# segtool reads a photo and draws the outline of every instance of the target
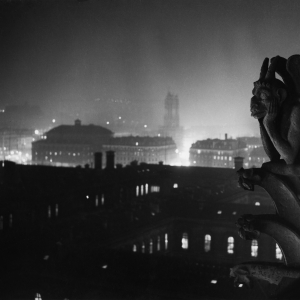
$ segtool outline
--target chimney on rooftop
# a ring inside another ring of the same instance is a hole
[[[102,168],[102,153],[100,152],[95,152],[94,155],[94,168],[98,170],[101,170]]]
[[[115,152],[113,151],[106,151],[106,169],[110,169],[110,170],[114,169],[114,167],[115,161],[114,163],[115,157]]]
[[[234,157],[234,168],[235,170],[239,170],[239,169],[243,168],[244,158],[245,157],[241,157],[237,156],[239,157]]]
[[[229,139],[228,138],[228,136],[226,132],[225,134],[225,140]]]

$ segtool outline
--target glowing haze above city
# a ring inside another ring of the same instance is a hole
[[[203,138],[212,137],[223,138],[225,133],[233,137],[245,135],[258,135],[258,126],[256,121],[250,117],[249,104],[253,82],[258,79],[261,64],[264,58],[279,55],[286,57],[300,52],[299,27],[300,2],[296,0],[291,1],[269,0],[262,1],[222,0],[193,1],[185,0],[143,1],[92,0],[82,1],[20,1],[1,1],[0,60],[1,64],[0,85],[0,106],[27,103],[40,106],[45,114],[65,124],[78,117],[85,123],[96,123],[90,117],[101,105],[95,107],[95,103],[112,99],[126,101],[142,106],[147,112],[144,117],[149,129],[163,124],[164,100],[169,91],[178,95],[180,102],[180,123],[185,129],[196,125],[203,134]],[[105,120],[99,120],[99,124],[105,124]]]

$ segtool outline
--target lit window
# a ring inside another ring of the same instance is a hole
[[[197,150],[197,153],[200,154],[201,152],[201,150]]]
[[[236,211],[235,211],[231,214],[236,215]]]
[[[99,203],[97,202],[99,202],[98,197],[98,195],[96,195],[95,201],[95,205],[97,208]]]
[[[216,214],[222,214],[222,211],[220,210],[216,212],[218,213]]]
[[[48,209],[48,218],[51,218],[51,206],[49,204]]]
[[[158,186],[151,186],[151,192],[159,192],[160,191],[160,187]]]
[[[165,237],[165,250],[169,249],[168,248],[168,235],[166,232]]]
[[[56,204],[55,209],[55,215],[58,216],[58,204]]]
[[[184,249],[188,249],[188,234],[187,233],[183,233],[182,240],[182,248]]]
[[[283,257],[282,252],[278,244],[276,242],[276,247],[275,251],[276,259],[281,260],[282,260]]]
[[[253,257],[257,257],[258,255],[258,241],[256,240],[252,240],[251,245],[251,256]]]
[[[213,156],[214,161],[216,158],[216,156]]]
[[[145,243],[143,241],[141,249],[142,253],[145,253]]]
[[[154,240],[150,239],[149,246],[149,253],[152,254],[153,252],[153,241]]]
[[[41,294],[37,293],[36,292],[35,300],[42,300]]]
[[[212,285],[213,284],[216,284],[217,282],[217,280],[211,280]]]
[[[139,186],[137,186],[136,189],[136,195],[138,198],[139,194]]]
[[[137,246],[135,245],[133,245],[133,252],[137,252]]]
[[[178,188],[178,184],[176,183],[174,183],[173,188]]]
[[[260,206],[260,202],[255,202],[255,206]]]
[[[160,236],[158,236],[157,239],[157,251],[160,251]]]
[[[145,186],[141,185],[141,197],[144,193],[144,187]]]
[[[230,155],[229,160],[230,161],[232,161],[232,157]]]
[[[145,187],[145,194],[148,194],[148,184],[146,182]]]
[[[227,253],[229,254],[233,254],[234,252],[234,238],[232,237],[228,237],[227,249]]]
[[[204,248],[205,252],[209,252],[211,249],[211,236],[207,234],[206,236],[205,234],[204,241]]]
[[[104,195],[104,193],[101,198],[101,205],[104,205],[105,200]]]

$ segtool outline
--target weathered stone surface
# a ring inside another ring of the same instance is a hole
[[[262,187],[270,194],[276,209],[276,215],[244,215],[237,222],[240,236],[245,239],[256,239],[263,233],[273,237],[283,252],[284,264],[273,265],[259,264],[244,264],[236,266],[231,270],[231,276],[235,277],[235,283],[243,282],[251,288],[253,278],[267,281],[273,284],[279,284],[283,278],[289,278],[295,280],[300,276],[300,166],[300,55],[294,55],[287,59],[277,56],[271,59],[270,65],[268,57],[264,60],[258,81],[254,82],[250,106],[251,116],[258,120],[263,146],[266,153],[270,157],[270,162],[263,164],[261,168],[253,169],[243,169],[238,170],[239,180],[239,185],[246,190],[253,191],[256,184]],[[276,79],[275,73],[281,76],[282,80]]]

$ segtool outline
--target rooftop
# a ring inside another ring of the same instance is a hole
[[[50,130],[46,133],[47,137],[49,135],[112,135],[113,133],[112,131],[106,128],[96,125],[91,124],[87,125],[75,124],[77,125],[61,125]]]
[[[125,137],[115,137],[110,139],[106,145],[111,145],[118,146],[116,145],[123,146],[141,146],[139,147],[148,146],[157,146],[176,145],[171,137],[160,137],[140,136],[127,136]]]
[[[198,149],[213,149],[232,150],[246,148],[246,144],[244,142],[236,140],[237,139],[227,139],[223,140],[219,139],[209,139],[205,140],[200,140],[195,143],[192,144],[191,148]]]

